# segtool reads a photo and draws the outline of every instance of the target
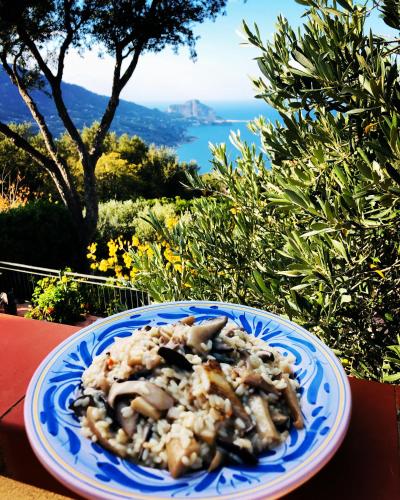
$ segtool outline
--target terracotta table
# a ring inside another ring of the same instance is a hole
[[[349,431],[341,448],[330,462],[314,478],[285,498],[289,500],[302,499],[364,499],[383,500],[400,498],[400,474],[399,435],[396,416],[400,405],[400,392],[398,387],[350,379],[353,398],[353,412]],[[23,400],[28,383],[39,363],[51,349],[79,328],[31,320],[0,314],[0,347],[1,359],[0,382],[0,457],[4,463],[0,467],[0,472],[15,481],[0,476],[0,495],[1,499],[36,498],[56,498],[54,494],[77,498],[76,494],[69,491],[59,483],[45,470],[34,456],[25,434],[23,419]]]

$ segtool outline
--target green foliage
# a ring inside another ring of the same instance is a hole
[[[392,28],[399,30],[400,28],[400,5],[398,0],[382,0],[379,2],[377,2],[380,7],[381,13],[382,11],[382,16],[386,24]]]
[[[383,381],[393,383],[399,383],[400,379],[400,334],[397,337],[397,343],[388,347],[388,354],[385,356],[383,369],[384,373],[383,377]]]
[[[32,303],[33,307],[25,316],[32,319],[45,320],[50,322],[65,323],[73,323],[82,319],[82,315],[85,311],[85,307],[83,301],[83,297],[80,291],[78,283],[73,281],[67,274],[63,274],[60,278],[44,278],[38,281],[34,290],[32,297]]]
[[[141,198],[135,200],[119,201],[113,200],[99,204],[99,219],[97,231],[96,241],[105,247],[107,242],[120,236],[124,239],[129,239],[135,234],[140,240],[145,241],[154,240],[156,237],[156,230],[146,221],[152,212],[160,219],[163,225],[170,224],[177,217],[187,212],[190,208],[192,202],[178,197],[174,200],[165,198],[161,199],[146,200]]]
[[[136,192],[141,196],[148,198],[154,198],[167,196],[171,197],[176,196],[193,196],[193,194],[187,192],[183,185],[186,181],[186,172],[193,174],[197,170],[197,166],[194,164],[179,163],[176,154],[173,149],[165,147],[158,148],[153,145],[148,148],[147,154],[140,164],[132,165],[132,170],[133,176],[136,182]]]
[[[170,148],[148,145],[138,137],[125,134],[118,137],[113,131],[106,135],[102,148],[102,153],[96,165],[96,187],[99,201],[118,200],[127,200],[139,197],[152,198],[180,196],[186,198],[190,198],[197,194],[187,189],[184,185],[186,181],[186,173],[193,174],[197,171],[197,164],[179,163],[176,153]],[[14,182],[19,176],[32,194],[31,198],[43,197],[57,199],[58,195],[49,174],[43,172],[27,153],[18,148],[6,136],[0,136],[0,183],[6,178]],[[64,134],[57,141],[57,146],[72,172],[77,189],[82,198],[84,194],[84,179],[82,166],[77,148],[68,134]],[[24,137],[39,150],[45,151],[41,136],[33,133],[28,124],[11,126],[14,130]],[[92,147],[99,124],[95,123],[90,127],[82,129],[82,139],[88,148]]]
[[[279,18],[273,41],[264,43],[256,25],[253,32],[245,25],[249,42],[260,50],[258,63],[263,76],[255,80],[258,95],[280,112],[281,122],[271,123],[259,118],[252,125],[253,131],[261,136],[264,149],[271,161],[271,170],[266,167],[264,156],[233,135],[232,140],[241,154],[235,166],[228,162],[224,145],[213,149],[215,198],[194,200],[192,219],[169,230],[152,217],[152,224],[179,260],[179,265],[165,269],[160,248],[153,244],[154,258],[132,254],[137,269],[136,284],[150,291],[155,300],[212,299],[239,302],[268,309],[287,316],[316,334],[338,353],[348,371],[381,380],[384,350],[395,343],[400,326],[400,142],[398,123],[400,119],[400,81],[398,63],[391,55],[400,53],[398,41],[388,42],[378,35],[364,31],[368,8],[351,1],[305,0],[300,2],[308,7],[305,25],[295,34],[284,17]],[[191,183],[204,192],[210,189],[210,184],[194,176]]]
[[[132,173],[132,169],[126,160],[122,158],[120,154],[116,152],[111,152],[107,154],[105,152],[100,158],[96,167],[96,183],[98,196],[100,200],[105,201],[113,198],[122,200],[130,198],[136,189],[136,180]]]
[[[14,143],[7,137],[0,135],[0,184],[7,192],[7,187],[20,180],[19,184],[21,188],[27,188],[35,197],[39,194],[49,194],[45,187],[51,183],[49,175],[45,172],[38,170],[37,166],[27,153],[16,147]],[[38,144],[38,138],[33,132],[30,124],[10,124],[10,128],[32,144]],[[55,192],[52,187],[51,192]]]
[[[77,244],[76,232],[70,215],[64,206],[41,200],[36,202],[31,202],[26,205],[0,213],[0,259],[8,261],[59,269],[69,265],[74,267],[78,265],[80,256]]]

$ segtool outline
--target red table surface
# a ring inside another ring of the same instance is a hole
[[[400,391],[398,387],[350,378],[353,401],[353,408],[351,421],[348,433],[341,447],[329,463],[313,478],[285,498],[290,499],[375,499],[393,499],[400,498],[400,473],[399,434],[397,424],[397,410],[399,409]],[[76,494],[72,493],[55,480],[40,464],[31,449],[25,433],[23,418],[23,397],[30,379],[38,365],[51,349],[78,329],[70,326],[53,324],[8,316],[0,314],[0,345],[2,357],[2,369],[0,373],[0,453],[4,463],[4,474],[14,479],[75,498]]]

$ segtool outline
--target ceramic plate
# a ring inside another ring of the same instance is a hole
[[[38,368],[30,383],[25,401],[25,423],[30,442],[38,458],[48,470],[66,486],[77,493],[90,498],[176,499],[187,498],[251,500],[280,497],[302,484],[316,473],[334,454],[343,440],[348,426],[351,406],[351,395],[346,375],[334,354],[314,336],[294,323],[267,312],[239,305],[213,302],[180,302],[152,305],[121,313],[97,322],[73,335],[51,352]],[[79,422],[68,408],[85,368],[91,364],[93,357],[101,353],[117,338],[130,336],[133,330],[148,325],[160,325],[173,322],[192,314],[200,321],[224,314],[248,332],[266,341],[286,356],[290,354],[295,357],[295,374],[301,385],[301,405],[305,422],[305,429],[298,431],[292,427],[288,440],[277,448],[262,455],[257,466],[251,467],[227,466],[215,472],[199,471],[177,479],[172,479],[167,472],[138,465],[113,455],[81,435]]]

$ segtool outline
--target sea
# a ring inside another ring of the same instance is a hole
[[[259,137],[251,132],[248,128],[248,122],[262,115],[267,120],[275,121],[279,119],[278,113],[263,101],[254,99],[255,100],[243,102],[224,102],[202,101],[205,104],[211,107],[221,119],[227,120],[227,123],[208,125],[202,125],[189,127],[187,131],[187,135],[192,137],[192,141],[179,145],[176,150],[180,162],[188,162],[193,161],[197,163],[200,173],[209,173],[212,169],[212,156],[208,143],[217,144],[225,143],[227,147],[227,156],[233,162],[240,154],[230,141],[230,135],[232,131],[236,132],[240,132],[241,139],[250,144],[254,143],[261,152],[261,145]],[[167,109],[169,103],[154,103],[153,107],[156,107],[163,111]]]

